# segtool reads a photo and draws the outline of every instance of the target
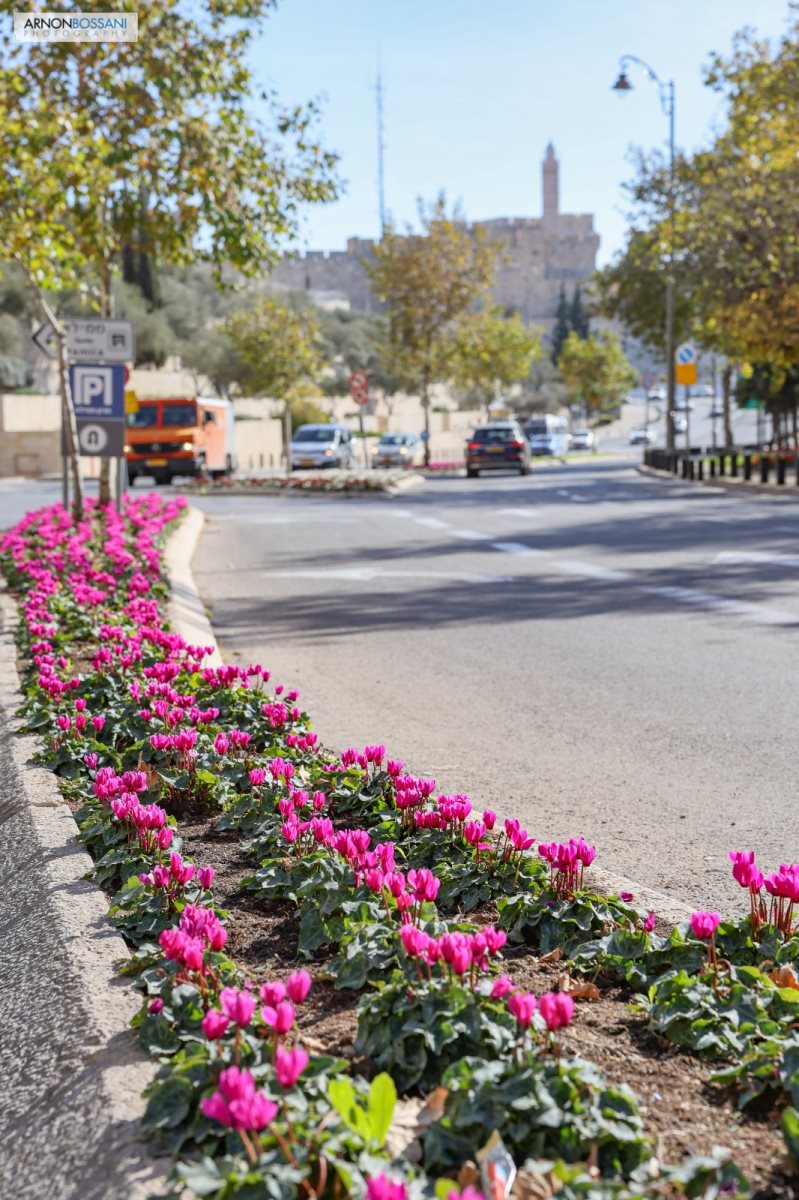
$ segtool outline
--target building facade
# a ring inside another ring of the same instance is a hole
[[[528,322],[547,327],[553,320],[562,286],[570,298],[575,287],[585,282],[594,271],[599,243],[591,214],[579,215],[561,213],[559,199],[559,163],[551,143],[542,164],[542,217],[498,218],[475,223],[474,228],[482,228],[491,239],[502,243],[505,261],[499,267],[493,292],[493,300],[503,308],[517,311]],[[272,273],[271,282],[281,288],[308,293],[315,302],[325,304],[343,303],[358,311],[377,312],[381,307],[371,294],[368,276],[363,264],[372,252],[373,240],[352,237],[348,239],[346,251],[311,251],[286,257]]]

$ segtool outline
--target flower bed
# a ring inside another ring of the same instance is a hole
[[[594,849],[584,839],[539,844],[518,822],[475,811],[465,795],[443,795],[377,746],[334,754],[321,747],[295,692],[273,686],[262,666],[203,668],[204,654],[165,627],[159,544],[184,503],[146,495],[128,499],[121,513],[94,508],[77,529],[59,506],[32,514],[0,540],[1,567],[21,601],[27,725],[43,737],[42,761],[56,772],[95,863],[96,878],[112,895],[111,914],[132,947],[129,973],[143,993],[137,1036],[161,1065],[149,1095],[144,1128],[176,1157],[176,1179],[202,1197],[365,1197],[375,1200],[464,1195],[471,1200],[515,1162],[520,1196],[590,1197],[748,1195],[740,1168],[720,1152],[667,1165],[620,1066],[607,1072],[573,1051],[591,1032],[585,1006],[638,1004],[638,1028],[659,1047],[683,1047],[676,1089],[708,1060],[743,1114],[739,1136],[766,1196],[789,1195],[793,1185],[777,1165],[780,1145],[799,1158],[798,866],[785,865],[764,878],[750,853],[732,853],[733,873],[748,896],[748,914],[729,923],[708,912],[661,937],[631,896],[605,897],[589,889]],[[345,1032],[322,1037],[335,1017]]]
[[[354,494],[386,491],[396,486],[407,478],[407,472],[401,470],[391,471],[372,470],[368,471],[328,470],[316,472],[296,472],[286,476],[251,476],[241,475],[211,479],[199,478],[185,481],[182,491],[198,494],[235,491],[248,491],[271,494],[298,492],[305,494],[326,493],[339,493]]]

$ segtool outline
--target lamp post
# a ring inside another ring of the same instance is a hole
[[[622,94],[634,90],[627,74],[627,67],[631,64],[641,67],[649,79],[658,87],[661,107],[669,122],[669,168],[668,207],[669,235],[665,306],[665,333],[667,368],[667,411],[666,418],[667,450],[674,450],[674,429],[672,415],[675,404],[674,288],[673,272],[675,237],[675,88],[673,80],[663,81],[649,64],[634,55],[623,55],[619,62],[619,74],[612,89]]]

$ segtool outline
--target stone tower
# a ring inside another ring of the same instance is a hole
[[[559,211],[559,165],[553,145],[549,142],[542,168],[543,198],[543,223],[546,230],[553,230],[557,227]]]

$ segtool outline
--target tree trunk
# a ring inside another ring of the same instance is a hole
[[[82,519],[84,514],[84,491],[80,459],[78,449],[77,428],[71,392],[66,354],[66,334],[63,326],[56,316],[34,279],[23,263],[20,263],[33,290],[45,321],[50,325],[56,334],[58,349],[59,390],[61,398],[62,421],[66,452],[72,483],[72,511],[73,519],[76,523]]]
[[[799,405],[797,405],[797,401],[794,399],[791,410],[792,424],[792,437],[794,450],[796,450],[799,445],[798,422],[798,415]]]
[[[111,464],[113,460],[104,456],[100,461],[99,485],[98,498],[100,506],[106,506],[112,501],[111,472]],[[112,316],[113,298],[111,292],[111,284],[110,271],[105,263],[101,276],[101,319],[108,319]],[[116,497],[118,503],[122,497]]]
[[[421,401],[424,417],[424,463],[425,467],[429,467],[430,463],[430,415],[429,378],[426,373],[422,380]]]
[[[722,372],[723,410],[724,414],[723,419],[725,446],[726,449],[730,449],[733,445],[733,439],[730,409],[730,400],[732,369],[732,365],[726,362]]]

